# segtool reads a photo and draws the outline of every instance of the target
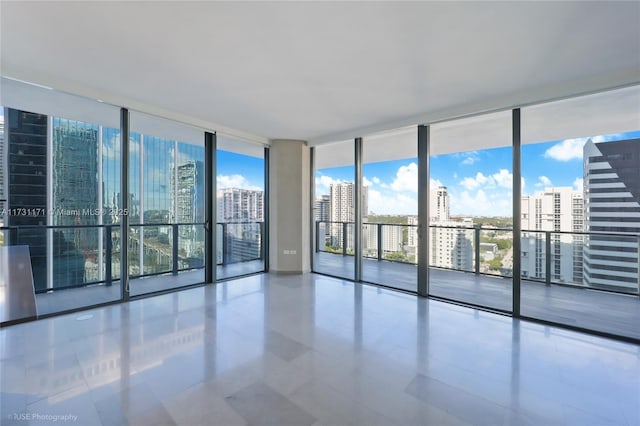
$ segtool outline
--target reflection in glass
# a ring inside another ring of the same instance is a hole
[[[3,109],[0,119],[0,203],[3,210],[0,226],[8,226],[2,232],[2,244],[27,245],[31,255],[34,286],[37,294],[39,314],[53,313],[119,299],[119,287],[108,288],[118,276],[119,261],[115,259],[119,244],[117,236],[113,231],[111,211],[118,193],[115,188],[119,183],[119,131],[104,124],[117,122],[117,109],[65,94],[47,91],[41,94],[43,99],[51,98],[51,114],[47,115],[8,107]],[[29,90],[22,87],[9,85],[11,90]],[[72,119],[77,115],[96,121]]]
[[[417,128],[410,127],[364,137],[363,142],[363,218],[362,241],[363,247],[362,280],[410,291],[417,291],[417,273],[416,262],[418,251],[417,224],[418,161],[417,156]]]
[[[262,148],[248,146],[247,142],[237,141],[232,145],[224,138],[219,138],[219,147],[237,149],[244,146],[244,150],[251,155],[221,149],[217,149],[217,187],[216,252],[217,278],[225,278],[263,271],[265,267],[264,262],[264,237],[265,233],[264,212],[265,197],[264,186],[264,156]]]
[[[617,293],[637,295],[640,290],[638,263],[640,224],[640,123],[637,118],[640,111],[640,87],[629,88],[522,108],[523,161],[522,172],[525,183],[522,200],[522,249],[521,256],[523,281],[521,311],[523,315],[636,338],[640,337],[631,312],[637,311],[639,298],[623,296]],[[540,303],[545,299],[553,299],[557,303]]]
[[[512,189],[513,185],[511,135],[511,110],[431,125],[430,191],[430,234],[429,261],[431,268],[429,289],[432,295],[507,311],[511,311],[512,295],[513,246]],[[501,277],[496,279],[487,276]]]
[[[354,280],[355,266],[354,253],[355,198],[354,141],[345,141],[331,144],[315,147],[315,199],[314,206],[315,240],[314,260],[313,265],[314,271]],[[367,191],[363,190],[361,211],[367,212]]]
[[[131,281],[131,294],[135,295],[200,283],[204,281],[204,191],[204,132],[172,121],[136,112],[130,115],[129,161],[130,165],[129,188],[129,225],[128,258]]]

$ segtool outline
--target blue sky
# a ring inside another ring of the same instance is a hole
[[[233,153],[228,151],[217,150],[217,188],[239,188],[259,190],[264,190],[264,159],[240,154]]]
[[[503,148],[435,156],[430,160],[432,188],[441,185],[447,186],[451,200],[451,213],[465,215],[511,216],[512,174],[511,147]],[[526,145],[522,149],[523,194],[533,194],[551,186],[567,186],[582,190],[582,148],[587,138],[578,138]],[[417,159],[408,159],[363,165],[363,177],[369,193],[369,211],[378,214],[417,214]],[[264,190],[264,159],[218,150],[217,155],[217,188],[234,187]],[[316,175],[316,195],[328,194],[330,182],[353,182],[353,166],[319,170]],[[603,142],[640,137],[640,131],[594,137],[594,142]],[[147,179],[151,181],[165,175],[165,171],[146,168]],[[180,157],[199,157],[198,153],[180,149]],[[119,177],[110,175],[114,189],[118,187]],[[105,161],[109,165],[108,150],[115,148],[107,143]],[[131,154],[136,155],[134,146]]]
[[[511,216],[512,202],[512,149],[508,147],[488,150],[433,156],[430,161],[432,188],[439,185],[448,186],[451,213],[472,216]],[[581,138],[526,145],[522,149],[523,194],[533,194],[551,186],[568,186],[582,191],[582,148],[587,138]],[[378,214],[417,214],[417,159],[410,159],[368,164],[363,165],[364,182],[369,188],[369,211]],[[328,194],[330,183],[340,181],[353,182],[353,166],[319,170],[316,175],[316,195]],[[640,131],[621,134],[593,137],[594,143],[640,137]]]

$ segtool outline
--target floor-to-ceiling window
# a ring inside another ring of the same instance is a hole
[[[38,315],[79,308],[120,299],[121,293],[117,280],[119,234],[113,227],[118,220],[117,197],[112,191],[119,183],[119,121],[118,108],[98,102],[3,78],[3,129],[0,146],[1,189],[2,217],[2,246],[28,246]]]
[[[314,206],[313,213],[315,242],[313,252],[313,271],[346,278],[355,279],[355,261],[354,256],[356,243],[354,234],[356,193],[354,159],[355,155],[354,140],[349,140],[314,147],[315,176],[314,187]]]
[[[263,146],[231,137],[217,134],[216,168],[217,173],[216,180],[216,238],[215,245],[216,275],[218,279],[237,276],[264,271],[266,250],[265,203],[265,152]]]
[[[522,174],[525,183],[522,200],[522,287],[521,310],[522,315],[588,329],[640,338],[640,317],[638,259],[640,238],[640,87],[627,88],[522,108]]]
[[[416,264],[418,245],[417,197],[418,183],[417,128],[415,126],[363,137],[362,151],[363,173],[362,192],[362,280],[410,291],[417,291],[417,275]]]
[[[512,122],[511,111],[504,111],[430,125],[429,263],[430,267],[429,289],[430,295],[511,312],[512,306],[513,231],[512,190],[513,185],[512,162]]]
[[[128,252],[131,295],[136,295],[204,282],[204,132],[181,124],[134,112],[131,116],[129,147],[130,182],[129,189],[129,247]]]

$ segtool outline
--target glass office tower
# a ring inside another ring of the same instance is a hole
[[[7,147],[8,189],[6,206],[9,212],[16,213],[6,215],[6,226],[23,226],[46,225],[47,195],[47,115],[5,108],[5,134]],[[44,289],[47,285],[46,275],[47,263],[47,246],[46,231],[42,229],[32,229],[26,228],[14,233],[9,237],[9,243],[15,245],[29,245],[34,279],[35,289]],[[35,214],[26,214],[28,211]]]

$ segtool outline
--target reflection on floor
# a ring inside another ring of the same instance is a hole
[[[522,280],[521,291],[521,313],[525,316],[632,338],[640,339],[640,297],[636,295],[625,295],[557,285],[546,286],[538,282]],[[434,268],[430,268],[430,295],[506,311],[512,311],[512,279]],[[417,267],[411,264],[363,259],[363,280],[413,292],[417,291]],[[353,278],[353,256],[343,256],[326,253],[316,253],[314,259],[314,267],[316,271],[348,278]]]
[[[295,275],[264,274],[8,327],[0,329],[1,412],[3,425],[46,424],[118,425],[245,425],[250,424],[297,425],[635,425],[640,424],[640,346],[629,344],[400,293],[313,274]]]

